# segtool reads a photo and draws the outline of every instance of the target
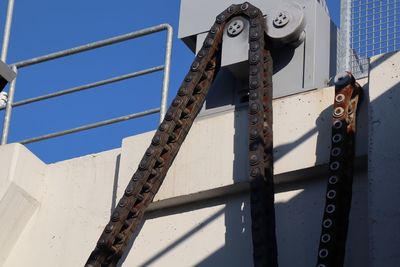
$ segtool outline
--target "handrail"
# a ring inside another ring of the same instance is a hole
[[[11,65],[14,71],[18,72],[18,69],[23,68],[64,57],[111,45],[133,39],[162,31],[167,31],[166,46],[164,65],[157,66],[142,70],[110,78],[91,83],[62,90],[49,94],[22,100],[17,102],[13,102],[16,86],[16,78],[11,82],[8,97],[8,101],[6,107],[0,108],[6,110],[4,118],[3,129],[1,141],[1,145],[7,144],[8,139],[12,112],[12,108],[24,105],[77,92],[120,81],[163,70],[164,72],[162,86],[160,108],[155,108],[141,112],[131,114],[103,121],[85,125],[70,129],[40,136],[20,141],[19,142],[25,144],[39,141],[64,135],[78,132],[110,124],[132,119],[160,112],[160,122],[162,121],[166,113],[168,93],[172,47],[173,29],[169,24],[161,24],[156,26],[151,27],[137,31],[98,41],[41,56],[30,59],[17,62]]]
[[[24,144],[26,144],[44,140],[56,137],[63,136],[68,134],[80,132],[86,130],[95,128],[103,126],[137,118],[156,113],[160,112],[160,108],[154,108],[149,110],[148,110],[123,116],[95,123],[89,124],[82,126],[62,131],[36,137],[19,141],[19,143]]]
[[[70,88],[58,91],[48,94],[32,98],[26,99],[16,102],[12,103],[12,107],[15,107],[25,105],[32,103],[65,95],[70,94],[77,92],[86,90],[105,85],[132,78],[159,71],[164,70],[164,65],[158,66],[139,71],[126,74],[99,81],[91,83]],[[5,109],[5,107],[0,107],[0,110]]]

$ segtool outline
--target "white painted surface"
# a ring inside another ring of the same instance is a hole
[[[369,196],[368,208],[370,228],[370,243],[371,249],[370,258],[371,266],[400,266],[400,255],[399,251],[400,243],[400,211],[399,207],[400,193],[400,144],[399,140],[400,132],[399,116],[400,108],[400,52],[377,56],[371,60],[370,83],[369,144],[369,150],[368,154],[369,160],[369,188],[368,192]]]
[[[43,182],[45,169],[45,164],[42,162],[23,146],[19,144],[10,144],[0,147],[0,225],[1,229],[0,234],[0,265],[2,266],[5,261],[20,237],[26,225],[29,221],[34,213],[38,209],[44,188]]]
[[[0,162],[1,166],[0,171],[0,196],[3,197],[8,187],[12,180],[13,179],[9,177],[12,177],[14,173],[15,168],[16,160],[18,157],[18,153],[17,146],[13,144],[9,144],[11,145],[0,146]]]
[[[0,223],[1,227],[0,236],[0,265],[2,266],[21,234],[29,220],[40,204],[21,188],[13,183],[11,183],[6,193],[0,202]]]
[[[98,235],[102,230],[111,210],[116,169],[118,156],[120,151],[116,149],[102,153],[83,157],[48,165],[45,178],[46,190],[44,190],[40,206],[35,215],[28,223],[24,232],[10,254],[5,265],[10,267],[21,266],[56,266],[60,267],[83,266],[87,257],[97,241]]]
[[[171,210],[161,211],[151,214],[151,218],[146,221],[136,241],[123,266],[242,266],[250,266],[252,262],[252,249],[250,227],[250,219],[248,211],[248,202],[247,197],[237,197],[223,200],[192,205]]]
[[[310,179],[283,185],[276,186],[276,191],[280,192],[275,195],[276,225],[277,233],[279,266],[288,267],[298,266],[301,267],[315,266],[316,264],[321,225],[325,198],[326,180],[327,177],[320,177],[323,179]],[[364,256],[368,254],[368,227],[366,209],[367,189],[367,179],[365,172],[356,173],[353,188],[353,195],[348,237],[345,265],[350,267],[367,266],[368,259]]]
[[[12,181],[30,194],[35,198],[40,199],[43,188],[43,182],[45,170],[45,164],[28,150],[26,147],[20,144],[9,144],[0,147],[0,198],[5,194]]]

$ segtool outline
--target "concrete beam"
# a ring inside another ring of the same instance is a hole
[[[28,150],[23,146],[19,144],[9,144],[0,147],[0,224],[2,228],[0,232],[0,265],[2,266],[34,214],[40,206],[40,200],[42,199],[44,188],[44,182],[45,164],[36,157]]]
[[[209,115],[199,117],[194,123],[172,166],[169,171],[155,201],[193,194],[238,183],[247,182],[247,152],[247,107],[243,107],[236,110],[229,110]],[[273,101],[274,116],[273,120],[274,142],[274,171],[276,178],[276,183],[287,182],[304,177],[303,173],[306,168],[308,176],[312,176],[310,172],[315,171],[314,175],[322,175],[320,169],[315,169],[316,166],[322,166],[329,162],[332,113],[332,106],[334,95],[334,87],[307,92],[277,99]],[[125,186],[135,171],[145,150],[149,145],[154,132],[150,132],[123,139],[119,177],[120,185],[118,189],[118,197],[122,196]],[[359,113],[359,118],[357,138],[357,156],[366,158],[367,150],[367,103],[362,103]],[[367,81],[362,79],[361,84],[366,85]]]
[[[83,266],[88,256],[95,245],[99,236],[105,225],[115,204],[115,192],[117,185],[117,173],[120,149],[114,149],[102,153],[90,155],[47,165],[44,183],[45,185],[39,207],[32,218],[26,226],[24,232],[18,239],[3,266],[11,267],[18,266],[58,266],[62,267],[77,266]],[[18,220],[7,221],[8,225],[16,224]],[[26,175],[26,179],[32,178]],[[3,226],[3,221],[0,222]]]

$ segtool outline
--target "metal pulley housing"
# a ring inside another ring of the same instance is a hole
[[[336,28],[330,19],[327,11],[321,0],[252,0],[251,4],[258,6],[262,12],[265,22],[268,47],[273,50],[273,82],[275,89],[273,93],[273,98],[285,96],[327,86],[336,71]],[[222,109],[230,109],[238,104],[247,103],[246,86],[249,46],[247,40],[255,29],[245,17],[239,15],[232,18],[224,24],[223,38],[221,56],[221,65],[223,69],[214,85],[219,90],[212,90],[207,98],[204,111],[217,112]],[[231,4],[236,4],[241,1],[225,0],[204,0],[200,1],[192,0],[181,0],[179,31],[178,35],[197,55],[208,34],[209,26],[213,24],[218,12]]]
[[[267,30],[267,34],[275,46],[279,47],[285,45],[289,44],[293,44],[297,45],[304,41],[305,37],[305,17],[302,6],[296,2],[282,3],[271,11],[269,16],[268,13],[266,17]]]

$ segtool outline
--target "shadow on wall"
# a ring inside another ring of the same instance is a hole
[[[144,220],[151,220],[151,219],[174,215],[215,206],[222,206],[210,216],[201,221],[193,222],[194,227],[183,234],[174,238],[172,242],[159,251],[153,251],[151,256],[137,266],[157,266],[157,261],[166,256],[178,247],[186,242],[195,235],[201,234],[208,226],[226,214],[237,214],[236,219],[233,221],[227,222],[226,235],[234,238],[236,245],[241,245],[243,249],[251,250],[251,247],[247,249],[246,244],[252,240],[247,240],[252,236],[247,234],[246,229],[250,224],[250,218],[244,220],[243,217],[244,210],[230,210],[237,206],[223,206],[228,201],[232,200],[237,203],[240,202],[233,197],[229,197],[227,198],[218,198],[205,202],[184,205],[177,208],[169,208],[152,212],[146,215]],[[235,262],[228,260],[232,258],[232,250],[227,247],[223,247],[208,257],[202,262],[195,265],[198,266],[222,266],[219,264],[226,264],[231,263],[233,264],[228,266],[234,266]],[[235,266],[246,266],[247,260],[248,259],[244,258],[241,260],[242,264]],[[122,266],[128,254],[127,252],[122,259],[118,266]],[[134,240],[132,240],[129,245],[129,250],[131,249]],[[137,234],[132,238],[136,240]],[[144,225],[142,224],[140,228]]]
[[[304,177],[308,178],[294,182],[278,184],[275,188],[277,201],[275,206],[278,244],[278,250],[280,266],[312,266],[316,263],[323,208],[325,200],[326,177]],[[247,193],[235,195],[225,198],[219,198],[209,201],[152,213],[147,215],[147,219],[155,218],[213,206],[225,204],[225,207],[200,223],[185,234],[177,238],[163,250],[158,251],[141,266],[157,266],[153,264],[160,258],[168,255],[170,251],[221,216],[225,217],[225,245],[194,266],[206,267],[217,266],[252,266],[251,220],[250,215],[249,197]],[[368,266],[369,258],[365,256],[370,254],[367,210],[368,194],[367,166],[365,164],[358,169],[354,180],[352,205],[346,255],[346,266]],[[274,160],[278,160],[313,135],[318,134],[316,154],[316,164],[324,162],[329,155],[325,155],[325,148],[329,141],[332,107],[328,107],[320,115],[316,121],[316,126],[293,143],[285,144],[274,149],[280,151]],[[234,137],[235,150],[234,169],[234,182],[241,182],[239,178],[247,175],[247,132],[239,130],[244,128],[242,119],[236,119],[235,123],[236,133]],[[367,84],[364,88],[364,97],[359,114],[358,124],[359,128],[357,140],[368,140],[367,136],[368,124],[367,108],[369,101]],[[400,83],[398,83],[373,102],[374,107],[383,107],[387,106],[387,100],[399,94]],[[377,60],[372,67],[374,67],[385,62]],[[323,176],[328,175],[328,167]],[[367,144],[359,144],[357,146],[367,146]],[[398,184],[392,188],[400,188]],[[398,202],[392,200],[393,205]],[[400,127],[396,125],[394,129]],[[360,138],[363,134],[365,138]]]
[[[316,263],[322,217],[325,200],[326,177],[313,177],[305,172],[305,177],[296,177],[296,181],[288,183],[282,183],[275,186],[276,202],[275,206],[279,264],[283,266],[312,266]],[[330,147],[331,125],[333,108],[330,106],[321,112],[315,122],[315,126],[295,141],[290,143],[280,145],[274,148],[274,162],[278,161],[291,151],[317,133],[317,142],[315,154],[316,158],[315,165],[320,165],[329,160],[329,152],[326,156],[326,147]],[[249,225],[247,225],[249,242],[246,244],[248,249],[242,250],[237,247],[235,238],[230,238],[227,231],[226,245],[223,249],[229,249],[231,256],[227,259],[218,251],[203,262],[207,264],[200,266],[253,266],[251,261],[252,255],[250,206],[248,196],[245,196]],[[364,256],[368,251],[366,236],[367,236],[367,228],[366,205],[353,206],[353,210],[357,211],[351,222],[351,234],[349,234],[349,244],[357,246],[357,251],[351,251],[351,255],[358,257],[351,257],[350,261],[354,263],[349,266],[366,266],[367,262]],[[240,177],[247,177],[248,169],[247,157],[248,153],[247,142],[247,132],[241,129],[247,129],[247,116],[236,117],[235,123],[234,150],[234,172],[233,178],[236,183],[241,181]],[[353,203],[367,203],[366,187],[367,183],[365,171],[363,176],[357,177],[354,188],[357,188],[357,192],[354,196]],[[367,102],[363,102],[358,120],[359,132],[357,138],[361,140],[369,140],[365,137],[368,127]],[[232,207],[225,212],[226,222],[232,222],[237,216],[237,212],[230,214],[229,210],[237,211],[239,207]],[[236,255],[243,253],[247,254],[245,263],[237,263],[241,260]],[[365,246],[357,244],[360,240],[364,240]],[[367,144],[358,144],[365,147],[361,151],[366,151]],[[227,229],[238,227],[226,224]],[[328,166],[323,173],[328,175]],[[233,205],[228,201],[226,206]],[[230,260],[234,262],[226,262]]]
[[[393,52],[395,53],[379,55],[371,64],[371,70],[384,63],[386,64],[378,71],[379,77],[376,72],[370,81],[372,86],[382,86],[382,88],[376,88],[371,95],[372,100],[369,111],[371,120],[369,127],[370,138],[369,142],[368,189],[368,215],[370,231],[371,236],[369,241],[370,247],[370,262],[371,266],[400,266],[400,255],[398,251],[400,239],[400,232],[397,227],[400,223],[400,214],[398,205],[400,198],[400,182],[398,178],[400,170],[400,143],[398,138],[400,133],[400,126],[398,119],[400,108],[400,61],[385,62],[395,56],[399,59],[399,52]],[[396,83],[390,89],[383,92],[385,85],[392,84],[392,81]],[[381,84],[377,85],[377,80],[381,81]]]
[[[275,187],[277,199],[281,200],[275,204],[278,245],[280,266],[312,266],[316,261],[318,242],[324,202],[325,186],[325,179],[318,179],[310,177],[306,177],[300,181],[280,184]],[[201,222],[196,222],[197,225],[185,234],[177,238],[162,250],[154,252],[153,256],[139,266],[157,266],[156,261],[165,256],[179,245],[183,243],[193,235],[221,216],[225,216],[225,245],[214,252],[196,265],[201,267],[222,266],[236,266],[240,267],[253,266],[252,259],[251,224],[249,194],[241,194],[225,198],[221,198],[208,202],[156,212],[147,215],[146,219],[156,218],[217,205],[225,204],[225,208]],[[275,148],[279,152],[274,160],[279,160],[287,153],[315,134],[318,134],[316,154],[316,163],[324,162],[329,155],[324,155],[325,149],[330,140],[325,137],[330,135],[330,123],[332,111],[332,107],[327,107],[316,120],[316,126],[293,143],[285,144]],[[234,148],[235,152],[233,178],[236,183],[241,182],[247,175],[247,132],[239,129],[247,129],[247,120],[245,116],[236,116],[235,125]],[[362,220],[358,218],[365,216],[364,209],[360,209],[356,217],[357,222],[362,224],[355,227],[356,233],[352,232],[351,235],[365,237],[366,219]],[[366,203],[365,190],[360,192],[353,199],[359,203]],[[365,183],[365,179],[361,177],[357,181]],[[119,266],[123,266],[126,253]],[[366,253],[365,248],[361,248],[362,253]],[[133,244],[133,240],[129,246],[129,251]],[[360,241],[359,238],[349,238]]]

